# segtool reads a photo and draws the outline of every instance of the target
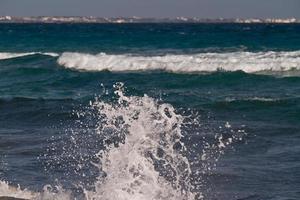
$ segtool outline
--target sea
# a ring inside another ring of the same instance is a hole
[[[191,24],[187,23],[105,24],[71,24],[0,24],[0,200],[4,197],[35,200],[300,200],[300,24]]]

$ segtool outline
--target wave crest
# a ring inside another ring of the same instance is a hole
[[[59,55],[60,54],[49,52],[34,52],[18,53],[14,53],[4,52],[0,52],[0,60],[11,59],[15,58],[28,56],[33,55],[44,55],[54,57],[58,57]]]
[[[300,70],[300,51],[288,52],[276,52],[271,51],[267,52],[242,52],[220,53],[203,53],[188,55],[175,55],[153,56],[111,55],[101,53],[94,55],[90,54],[66,52],[59,57],[57,62],[64,67],[77,70],[90,71],[102,71],[106,70],[114,72],[129,71],[136,71],[161,70],[171,72],[185,73],[206,72],[211,72],[219,70],[232,71],[237,71],[241,70],[248,73],[252,73],[264,71],[279,71]]]

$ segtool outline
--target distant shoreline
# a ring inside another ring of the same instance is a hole
[[[51,16],[29,17],[24,17],[4,16],[0,16],[0,23],[35,23],[54,24],[71,23],[104,24],[112,24],[110,23],[118,24],[127,23],[125,24],[132,23],[191,23],[199,24],[204,23],[218,23],[223,24],[227,23],[248,24],[299,24],[300,20],[295,18],[281,19],[239,19],[240,18],[234,19],[226,19],[222,18],[214,19],[189,18],[182,17],[172,18],[151,18],[129,17],[106,18],[98,17],[61,17]]]

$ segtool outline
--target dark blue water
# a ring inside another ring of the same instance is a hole
[[[32,191],[41,192],[44,185],[61,186],[66,190],[72,191],[71,199],[83,198],[82,189],[95,190],[95,183],[102,173],[92,162],[100,162],[96,154],[107,146],[102,134],[110,137],[108,141],[117,148],[127,141],[119,135],[115,136],[114,129],[100,134],[96,131],[97,127],[102,127],[103,117],[89,106],[91,102],[105,102],[105,105],[117,104],[118,95],[113,92],[117,90],[113,85],[120,82],[124,84],[122,89],[127,97],[140,97],[147,96],[158,101],[158,105],[169,104],[175,108],[175,113],[184,117],[186,121],[198,121],[182,126],[183,137],[181,139],[186,149],[182,154],[189,160],[191,172],[188,181],[193,185],[192,190],[198,200],[199,194],[203,195],[203,199],[292,200],[300,199],[300,25],[234,24],[128,24],[121,25],[99,24],[0,24],[0,180],[5,181],[14,186],[18,185]],[[172,182],[170,171],[165,170],[152,160],[155,169],[167,180]],[[226,143],[230,137],[234,141],[223,148],[205,148],[203,142],[213,145],[220,145],[220,140]],[[210,158],[202,162],[200,158],[204,149],[210,152]],[[0,187],[0,196],[14,196],[9,193],[3,194]],[[116,121],[114,125],[119,127],[122,122]],[[102,199],[100,192],[96,198]],[[124,137],[131,134],[125,131]],[[85,113],[82,117],[77,113]]]

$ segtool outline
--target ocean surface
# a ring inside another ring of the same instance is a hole
[[[292,24],[83,24],[0,24],[0,195],[28,199],[53,200],[194,200],[300,200],[300,25]]]

